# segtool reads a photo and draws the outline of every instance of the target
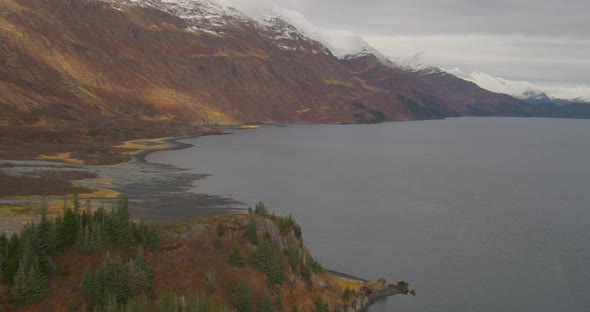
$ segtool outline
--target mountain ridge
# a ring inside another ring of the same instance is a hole
[[[493,92],[507,94],[525,101],[531,104],[542,104],[553,103],[559,105],[564,105],[578,103],[590,103],[590,86],[585,86],[554,88],[543,87],[527,81],[514,81],[498,77],[494,77],[488,74],[476,71],[469,73],[462,73],[458,68],[446,71],[462,79],[476,83],[480,87]]]
[[[0,144],[18,144],[22,142],[80,142],[129,140],[142,135],[150,137],[180,135],[213,125],[270,122],[350,123],[441,118],[453,116],[535,116],[537,109],[518,99],[484,90],[471,83],[432,68],[412,69],[388,61],[368,45],[356,53],[337,56],[324,45],[278,16],[263,23],[232,8],[209,1],[119,0],[97,1],[73,0],[5,0],[0,5],[3,13],[0,17],[0,95],[0,130]],[[59,138],[39,132],[36,128],[60,132]],[[371,112],[380,116],[372,119]]]

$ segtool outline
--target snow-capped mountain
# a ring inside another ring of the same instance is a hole
[[[372,54],[384,60],[385,58],[382,54],[372,47],[359,35],[350,31],[340,30],[327,30],[317,27],[303,16],[303,15],[296,11],[279,8],[275,8],[272,12],[257,18],[263,25],[270,26],[276,29],[281,23],[284,30],[284,35],[279,37],[280,39],[289,38],[298,39],[302,36],[319,42],[332,52],[331,53],[335,56],[342,59]],[[294,36],[293,28],[297,30],[297,35]]]
[[[493,92],[507,94],[526,101],[532,104],[555,103],[557,104],[577,102],[590,102],[590,86],[581,86],[572,88],[562,87],[542,87],[530,82],[524,81],[514,81],[502,78],[492,76],[488,74],[476,71],[469,73],[464,73],[457,68],[446,71],[460,78],[474,83],[483,88]]]
[[[390,121],[441,118],[456,116],[532,116],[588,118],[590,113],[579,112],[586,107],[533,106],[508,95],[493,93],[435,67],[414,64],[417,58],[406,61],[390,61],[356,34],[344,31],[328,31],[315,26],[299,13],[275,8],[254,14],[240,6],[234,7],[238,0],[66,0],[60,1],[44,1],[0,2],[0,23],[20,33],[0,32],[0,84],[12,87],[3,89],[0,98],[0,123],[22,124],[51,122],[82,125],[96,122],[130,124],[147,128],[153,122],[170,128],[180,124],[226,124],[263,121],[298,122],[371,122],[374,112]],[[30,116],[49,116],[40,120]]]
[[[298,12],[277,7],[273,7],[262,15],[247,14],[235,8],[232,1],[224,0],[107,0],[113,3],[123,5],[136,5],[156,8],[186,20],[189,30],[201,31],[222,36],[224,35],[224,28],[238,25],[242,23],[248,23],[264,30],[272,39],[276,40],[279,47],[286,50],[300,50],[305,48],[292,43],[299,41],[315,41],[320,43],[313,53],[325,53],[330,52],[335,56],[342,59],[351,58],[372,54],[383,61],[387,60],[381,53],[371,46],[358,34],[344,30],[326,30],[316,26]]]
[[[299,51],[309,51],[315,54],[320,53],[327,54],[331,54],[330,50],[320,43],[308,37],[297,28],[279,16],[271,15],[267,15],[257,19],[258,23],[259,23],[258,28],[282,50]]]
[[[187,29],[195,31],[201,31],[217,35],[224,35],[224,28],[229,27],[236,26],[242,23],[252,23],[253,20],[241,12],[222,2],[213,0],[106,0],[117,5],[129,5],[149,7],[160,10],[181,18],[187,23]]]

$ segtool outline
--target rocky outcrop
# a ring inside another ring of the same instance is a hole
[[[388,284],[385,279],[380,279],[376,282],[367,282],[365,286],[362,287],[360,293],[348,305],[335,307],[334,311],[339,312],[360,312],[365,311],[374,303],[382,299],[392,296],[400,294],[408,295],[409,294],[415,295],[416,294],[415,290],[409,290],[409,286],[406,282],[401,281],[396,284]]]
[[[384,278],[374,282],[362,280],[343,274],[323,269],[313,258],[303,243],[297,224],[292,218],[281,218],[267,213],[263,205],[260,202],[257,208],[258,213],[252,212],[247,215],[223,215],[195,220],[191,222],[166,226],[163,230],[164,242],[162,251],[168,256],[167,260],[185,263],[201,261],[193,270],[199,270],[212,265],[210,261],[215,261],[216,265],[226,265],[225,269],[218,269],[218,272],[235,272],[233,280],[238,280],[251,273],[261,274],[260,269],[250,257],[260,250],[268,251],[269,243],[276,247],[282,258],[284,281],[276,285],[272,293],[281,293],[286,307],[297,305],[300,311],[313,311],[316,305],[315,301],[319,297],[330,307],[330,311],[343,312],[356,312],[365,311],[372,303],[387,297],[400,294],[415,294],[404,281],[390,285]],[[245,267],[233,268],[228,260],[228,255],[236,250],[244,257]],[[264,277],[258,276],[254,278],[259,287],[265,286]],[[253,243],[253,229],[258,241]],[[171,283],[176,280],[173,273],[170,278]],[[228,279],[219,275],[218,279]],[[193,272],[186,272],[182,274],[193,274]]]
[[[258,236],[261,238],[265,237],[269,237],[271,241],[277,244],[283,251],[293,249],[297,250],[297,249],[301,248],[301,241],[295,237],[294,231],[291,229],[284,234],[281,233],[276,223],[271,219],[264,217],[256,217],[255,219],[257,231]]]

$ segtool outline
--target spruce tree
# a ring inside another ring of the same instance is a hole
[[[222,237],[225,233],[225,227],[223,223],[224,222],[219,221],[217,224],[216,229],[216,233],[218,237]]]
[[[37,257],[32,254],[29,251],[21,260],[19,264],[19,268],[16,274],[14,284],[12,291],[13,297],[16,303],[20,305],[25,304],[38,302],[46,296],[47,292],[47,276],[41,269]]]
[[[6,243],[4,251],[3,249],[5,259],[3,261],[1,265],[2,275],[2,279],[9,284],[13,284],[15,276],[18,270],[19,262],[18,252],[20,248],[20,241],[19,237],[14,233]]]
[[[133,270],[137,272],[141,275],[143,280],[145,280],[145,284],[142,285],[140,293],[146,291],[150,290],[153,286],[154,273],[153,270],[145,260],[143,248],[139,246],[136,254],[132,261],[133,266]]]
[[[28,296],[28,290],[27,279],[28,281],[27,273],[23,265],[21,265],[16,273],[14,277],[14,284],[12,288],[12,293],[14,301],[19,305],[21,305],[25,303]]]
[[[75,216],[79,216],[80,210],[81,205],[80,204],[78,192],[79,191],[75,190],[73,195],[73,199],[74,213],[77,215]]]
[[[74,245],[76,243],[79,229],[76,219],[77,218],[72,210],[68,207],[66,207],[64,212],[63,219],[58,235],[59,244],[59,248],[62,250]]]
[[[121,196],[115,208],[112,213],[110,218],[112,238],[116,241],[117,245],[121,247],[131,248],[136,244],[136,240],[135,236],[133,223],[131,221],[131,215],[128,208],[128,198],[125,196]]]
[[[42,300],[47,294],[48,284],[48,277],[41,267],[38,259],[35,259],[34,265],[30,269],[30,274],[31,296],[28,298],[32,301],[29,302],[38,302]]]
[[[259,241],[258,242],[257,227],[255,218],[251,218],[248,223],[246,229],[246,234],[245,232],[246,237],[250,243],[254,245],[258,245]]]
[[[255,208],[254,213],[258,215],[264,216],[268,215],[268,211],[263,202],[260,201],[256,204]]]
[[[283,281],[284,277],[284,270],[282,260],[282,254],[280,248],[276,243],[265,241],[251,254],[251,261],[263,272],[267,275],[267,280],[270,285],[279,284]]]
[[[329,312],[329,307],[328,303],[325,303],[319,295],[317,295],[315,301],[315,307],[314,312]]]
[[[93,283],[93,272],[89,264],[88,263],[85,269],[80,287],[81,289],[81,293],[85,295],[92,296],[96,295],[96,290]]]
[[[232,295],[232,302],[236,308],[237,312],[253,312],[252,301],[252,297],[247,283],[242,279],[236,286]]]
[[[266,293],[263,297],[259,307],[258,312],[275,312],[275,310],[272,304],[271,299]]]
[[[243,256],[241,254],[239,249],[237,245],[234,245],[233,249],[232,247],[232,251],[229,256],[229,260],[232,265],[241,267],[242,266],[245,264],[245,260]]]

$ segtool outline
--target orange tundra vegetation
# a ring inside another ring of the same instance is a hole
[[[291,217],[283,218],[268,214],[263,204],[259,203],[255,210],[245,215],[223,215],[196,219],[190,222],[157,228],[131,222],[126,200],[123,196],[113,210],[82,211],[75,197],[71,208],[65,208],[63,216],[51,221],[44,215],[38,225],[26,227],[18,238],[2,239],[0,243],[9,252],[2,258],[3,286],[0,295],[0,303],[4,309],[19,311],[110,311],[170,311],[176,306],[182,311],[206,311],[269,311],[361,311],[379,296],[410,292],[404,282],[387,286],[385,279],[374,283],[341,279],[328,272],[311,257],[302,240],[300,227]],[[26,256],[14,251],[15,241],[25,250],[39,250],[31,272],[41,272],[43,267],[56,268],[54,273],[48,273],[48,280],[40,274],[28,278],[38,279],[29,291],[21,271],[28,266]],[[16,272],[5,264],[11,262],[11,253],[18,259],[19,267]],[[246,285],[246,301],[238,294],[237,285]],[[56,236],[57,240],[34,238],[43,231],[49,231],[47,237]],[[54,250],[53,260],[40,261],[45,253],[50,254]],[[104,272],[120,272],[110,277]],[[9,275],[14,276],[12,283],[5,278]],[[199,298],[199,304],[191,306],[196,301],[190,298]],[[37,285],[47,285],[46,290]],[[98,298],[96,294],[110,298]],[[137,245],[146,246],[138,249]]]

